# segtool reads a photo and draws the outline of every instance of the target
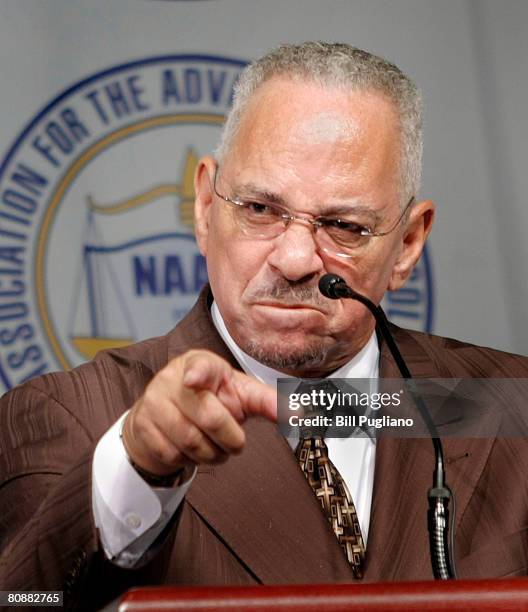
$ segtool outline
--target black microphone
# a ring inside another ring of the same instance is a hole
[[[319,290],[324,296],[331,299],[335,299],[351,297],[352,290],[341,277],[335,274],[324,274],[319,281]]]
[[[452,514],[451,535],[451,548],[448,542],[448,509],[449,499],[453,500],[453,508],[455,508],[455,500],[451,491],[445,482],[445,475],[442,443],[439,437],[435,426],[421,397],[410,388],[411,393],[431,436],[435,452],[435,468],[433,476],[433,487],[428,491],[429,507],[428,520],[432,568],[435,579],[448,579],[457,577],[454,560],[452,553],[454,546],[454,510]],[[390,330],[388,320],[381,306],[377,306],[368,298],[350,288],[340,276],[333,274],[324,274],[319,281],[319,290],[326,297],[332,299],[348,298],[356,300],[365,305],[374,316],[377,326],[397,364],[403,378],[412,379],[412,376],[403,357],[400,352]]]

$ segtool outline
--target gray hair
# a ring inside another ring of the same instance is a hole
[[[257,88],[269,78],[280,75],[298,79],[309,79],[324,86],[335,86],[346,89],[361,90],[371,89],[381,92],[394,104],[398,114],[401,132],[400,187],[402,206],[420,190],[422,151],[422,105],[421,94],[415,83],[395,65],[382,58],[344,43],[306,42],[301,44],[284,44],[272,50],[246,67],[242,72],[234,89],[233,105],[228,115],[216,153],[218,160],[222,161],[234,141],[241,119],[250,98]]]

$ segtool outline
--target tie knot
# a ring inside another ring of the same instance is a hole
[[[340,392],[335,384],[329,379],[303,379],[294,392],[298,394],[312,399],[312,403],[304,404],[303,418],[303,424],[299,426],[299,434],[301,440],[317,438],[322,440],[325,436],[328,425],[324,425],[327,414],[325,407],[327,403],[323,398]]]

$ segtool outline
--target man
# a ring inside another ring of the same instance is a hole
[[[399,375],[386,346],[377,339],[374,321],[366,309],[354,300],[326,300],[317,289],[319,278],[328,271],[340,275],[353,287],[378,304],[385,292],[402,287],[419,258],[433,222],[434,203],[418,200],[421,154],[420,95],[411,81],[392,64],[346,44],[309,43],[279,47],[252,65],[241,77],[216,159],[207,156],[200,161],[195,178],[196,239],[207,260],[210,284],[191,313],[168,336],[104,354],[71,372],[38,378],[5,396],[1,410],[0,519],[2,542],[0,581],[3,588],[64,588],[68,601],[94,608],[136,584],[235,584],[350,581],[360,575],[365,580],[431,579],[426,516],[433,458],[430,440],[328,440],[329,456],[347,485],[361,531],[357,566],[344,553],[291,448],[276,430],[275,379],[284,374],[300,377],[394,377]],[[448,440],[445,444],[449,483],[457,496],[457,558],[461,577],[514,575],[526,572],[528,491],[524,484],[528,455],[521,440]],[[395,328],[395,337],[415,377],[527,377],[527,359]]]

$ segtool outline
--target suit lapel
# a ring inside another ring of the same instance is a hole
[[[230,458],[226,464],[214,468],[211,472],[198,475],[187,496],[188,501],[201,516],[218,533],[234,554],[240,558],[262,583],[298,583],[342,581],[352,580],[350,568],[304,476],[298,466],[291,448],[278,432],[276,426],[261,419],[251,419],[246,423],[247,445],[242,455]]]
[[[434,466],[434,450],[430,439],[411,439],[383,438],[378,441],[369,539],[367,549],[366,581],[376,581],[432,579],[427,526],[428,490],[431,486]],[[443,440],[447,482],[456,497],[457,510],[456,527],[459,523],[484,467],[494,440],[450,438]],[[448,375],[438,367],[435,355],[428,352],[406,331],[393,328],[396,340],[414,378],[437,378]],[[380,360],[380,376],[386,378],[397,378],[401,376],[385,344],[382,344]]]

